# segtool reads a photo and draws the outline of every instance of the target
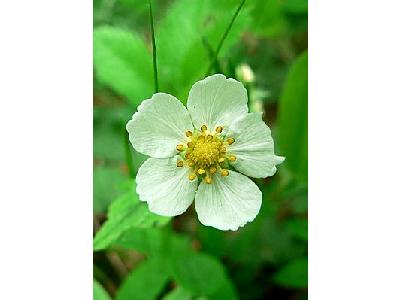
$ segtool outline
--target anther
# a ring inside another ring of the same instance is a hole
[[[194,162],[190,161],[189,160],[188,165],[189,167],[193,167],[194,166]]]
[[[215,130],[217,133],[221,133],[223,129],[221,126],[218,126]]]
[[[184,165],[183,161],[177,161],[177,167],[183,167],[183,163]]]
[[[196,178],[196,174],[194,173],[193,173],[189,175],[188,178],[188,179],[192,181],[193,180]]]
[[[222,169],[221,172],[221,176],[225,176],[224,177],[229,175],[229,171],[226,169]]]
[[[208,141],[210,141],[214,138],[213,137],[212,135],[208,135],[207,138]]]
[[[185,147],[181,144],[179,144],[176,146],[176,150],[179,151],[183,151],[183,147]]]
[[[234,143],[235,141],[235,139],[230,137],[230,138],[227,139],[227,143],[230,145]]]
[[[224,147],[222,147],[220,151],[222,153],[226,153],[226,148]]]
[[[210,167],[209,170],[210,174],[215,174],[217,170],[216,167]]]
[[[188,146],[189,148],[193,146],[193,142],[188,142],[187,144],[187,148]]]
[[[200,167],[197,171],[198,175],[199,173],[200,175],[205,173],[205,170],[201,168]]]
[[[184,134],[188,137],[189,137],[193,135],[194,134],[190,131],[188,131]]]
[[[222,157],[218,159],[218,162],[222,163],[223,161],[224,163],[225,159],[226,158]]]
[[[235,155],[232,155],[228,157],[229,161],[236,161],[236,159],[237,159]]]
[[[201,127],[201,131],[204,132],[207,130],[207,126],[206,125],[202,125]]]
[[[205,181],[207,184],[211,184],[212,182],[212,178],[208,176],[205,177]]]

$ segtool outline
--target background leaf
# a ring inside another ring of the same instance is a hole
[[[308,126],[307,128],[308,120],[307,116],[308,110],[308,57],[307,52],[305,52],[297,58],[290,69],[285,82],[279,105],[279,114],[278,118],[279,126],[279,135],[278,144],[282,155],[286,157],[285,164],[301,182],[306,182],[308,177]]]
[[[150,97],[153,91],[152,62],[150,54],[141,38],[136,34],[121,29],[108,26],[103,26],[94,29],[94,65],[97,79],[108,86],[121,95],[127,98],[132,104],[137,105],[143,100]]]
[[[274,279],[276,282],[284,286],[288,287],[303,288],[307,287],[308,279],[308,274],[307,270],[308,262],[307,258],[304,258],[296,260],[290,262],[284,266],[275,274]]]
[[[116,300],[155,300],[163,289],[167,282],[169,277],[169,272],[163,260],[154,258],[144,261],[127,276],[119,290],[116,297]]]
[[[103,225],[97,233],[94,240],[94,250],[100,250],[107,247],[117,240],[124,232],[132,228],[146,228],[165,225],[171,218],[155,215],[149,211],[146,203],[140,201],[135,191],[135,183],[132,183],[132,190],[128,192],[112,203],[108,213],[108,220]]]
[[[95,280],[93,282],[93,300],[111,300],[111,298],[102,286]]]

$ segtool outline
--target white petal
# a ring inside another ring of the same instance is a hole
[[[206,184],[203,180],[199,187],[195,197],[195,206],[200,222],[205,225],[214,227],[221,230],[235,230],[254,219],[258,213],[260,209],[262,201],[262,193],[254,182],[245,176],[231,170],[229,176],[223,177],[219,174],[214,175],[212,184]]]
[[[189,93],[187,104],[188,109],[192,118],[193,123],[196,128],[200,128],[202,125],[206,125],[213,132],[217,126],[226,127],[240,116],[248,112],[247,103],[247,93],[242,83],[239,82],[231,78],[227,79],[223,74],[215,74],[195,83]]]
[[[256,178],[263,178],[274,175],[276,171],[276,166],[284,161],[284,157],[276,156],[274,153],[274,144],[269,127],[263,122],[261,113],[249,113],[232,124],[228,133],[227,136],[235,138],[235,142],[231,145],[227,147],[228,152],[233,154],[238,158],[232,164],[237,170],[246,175]]]
[[[190,172],[189,168],[183,167],[179,169],[176,165],[177,157],[162,159],[150,158],[143,163],[139,170],[136,178],[137,186],[136,190],[139,196],[140,200],[148,202],[150,212],[166,216],[173,216],[181,214],[186,211],[194,199],[195,192],[197,188],[197,179],[191,181],[187,178]]]
[[[129,133],[129,138],[133,146],[137,151],[152,157],[163,158],[172,157],[176,152],[176,144],[185,143],[185,132],[193,129],[190,117],[188,112],[182,103],[176,98],[168,94],[162,93],[153,94],[152,99],[144,100],[138,108],[138,112],[135,113],[132,118],[127,124],[126,128]]]

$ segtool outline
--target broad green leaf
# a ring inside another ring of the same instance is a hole
[[[216,1],[212,0],[197,1],[187,0],[175,0],[168,9],[165,17],[156,27],[157,50],[159,66],[159,71],[161,90],[175,95],[185,104],[188,91],[195,82],[204,77],[210,62],[206,43],[215,51],[219,42],[231,19],[239,2],[231,2],[224,5],[216,5]],[[246,10],[242,10],[235,22],[230,32],[225,41],[220,53],[220,58],[227,54],[229,49],[239,40],[241,31],[249,21]]]
[[[126,178],[121,172],[121,171],[115,168],[105,167],[100,166],[94,169],[93,178],[94,197],[93,198],[93,208],[95,213],[101,213],[106,212],[109,205],[123,190],[122,182],[126,180]]]
[[[111,300],[111,298],[106,291],[101,285],[100,283],[99,283],[95,280],[93,280],[93,300]]]
[[[231,300],[238,299],[236,294],[237,294],[234,286],[227,276],[226,275],[222,283],[218,289],[207,297],[208,300]]]
[[[161,226],[165,225],[171,218],[155,215],[149,211],[146,203],[140,201],[134,187],[134,183],[132,183],[133,189],[116,200],[111,204],[108,214],[108,220],[103,225],[97,233],[94,240],[94,250],[98,250],[105,249],[117,240],[123,233],[132,228],[147,228]]]
[[[307,219],[290,219],[286,221],[286,226],[289,232],[296,237],[302,240],[307,241],[308,239],[308,223]]]
[[[306,288],[308,283],[308,258],[301,258],[303,259],[298,259],[290,262],[286,265],[281,268],[274,276],[274,281],[281,285],[286,287],[297,288]]]
[[[177,287],[162,298],[164,300],[192,300],[193,298],[190,292],[189,292],[181,287]]]
[[[126,97],[132,104],[137,105],[143,100],[150,97],[153,91],[153,86],[152,63],[151,56],[143,40],[137,34],[120,29],[108,26],[97,27],[94,31],[93,50],[95,73],[98,80],[107,85],[121,95]]]
[[[283,3],[282,9],[286,12],[288,13],[299,14],[307,14],[308,8],[308,0],[284,0]]]
[[[168,280],[170,273],[165,263],[162,259],[156,259],[152,258],[143,262],[132,271],[123,282],[116,296],[116,300],[155,300],[162,291]]]
[[[184,288],[197,295],[209,295],[216,291],[224,282],[225,276],[224,269],[220,262],[213,257],[203,254],[192,253],[192,254],[185,257],[176,257],[172,264],[172,268],[174,279]]]
[[[307,116],[308,108],[308,57],[307,52],[303,52],[294,62],[289,71],[281,97],[279,105],[279,113],[278,118],[279,130],[278,143],[280,151],[279,154],[286,157],[285,165],[290,169],[297,179],[301,182],[306,182],[308,175],[308,153],[307,146],[308,140],[307,136],[308,132],[308,120]]]
[[[251,29],[257,34],[262,36],[271,37],[275,37],[280,36],[285,33],[286,27],[286,22],[283,14],[281,8],[281,4],[279,0],[255,0],[252,4],[252,24]]]

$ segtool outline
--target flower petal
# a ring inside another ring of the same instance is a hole
[[[212,184],[206,184],[203,180],[199,187],[195,197],[195,206],[200,222],[205,225],[214,227],[221,230],[235,230],[254,219],[258,213],[260,209],[262,201],[262,194],[256,184],[247,177],[234,171],[230,171],[229,176],[223,177],[219,174],[214,175]]]
[[[176,166],[177,156],[176,157],[164,159],[150,158],[143,163],[139,170],[136,178],[137,186],[136,190],[139,195],[140,200],[148,202],[149,210],[154,213],[165,216],[173,216],[181,214],[186,211],[194,199],[195,192],[197,188],[197,179],[191,181],[187,178],[191,169],[184,167],[180,168]]]
[[[284,161],[284,157],[276,156],[274,153],[274,144],[269,127],[263,122],[261,113],[249,113],[232,124],[228,133],[227,136],[235,138],[235,142],[231,145],[227,147],[227,151],[233,154],[237,157],[236,161],[231,164],[235,167],[235,169],[248,176],[256,178],[263,178],[274,175],[276,171],[276,166]]]
[[[162,93],[156,93],[149,100],[144,100],[138,108],[138,112],[134,114],[131,120],[127,123],[126,128],[129,133],[129,138],[133,146],[137,151],[150,156],[158,158],[163,158],[172,157],[176,152],[176,145],[180,143],[185,143],[185,132],[193,129],[190,117],[188,112],[182,103],[176,98],[168,94]]]
[[[193,123],[198,129],[203,125],[207,125],[210,130],[214,131],[217,126],[225,127],[242,115],[248,112],[247,103],[247,93],[242,83],[239,82],[231,78],[227,79],[223,74],[215,74],[195,83],[189,93],[187,104],[188,109],[192,118]]]

